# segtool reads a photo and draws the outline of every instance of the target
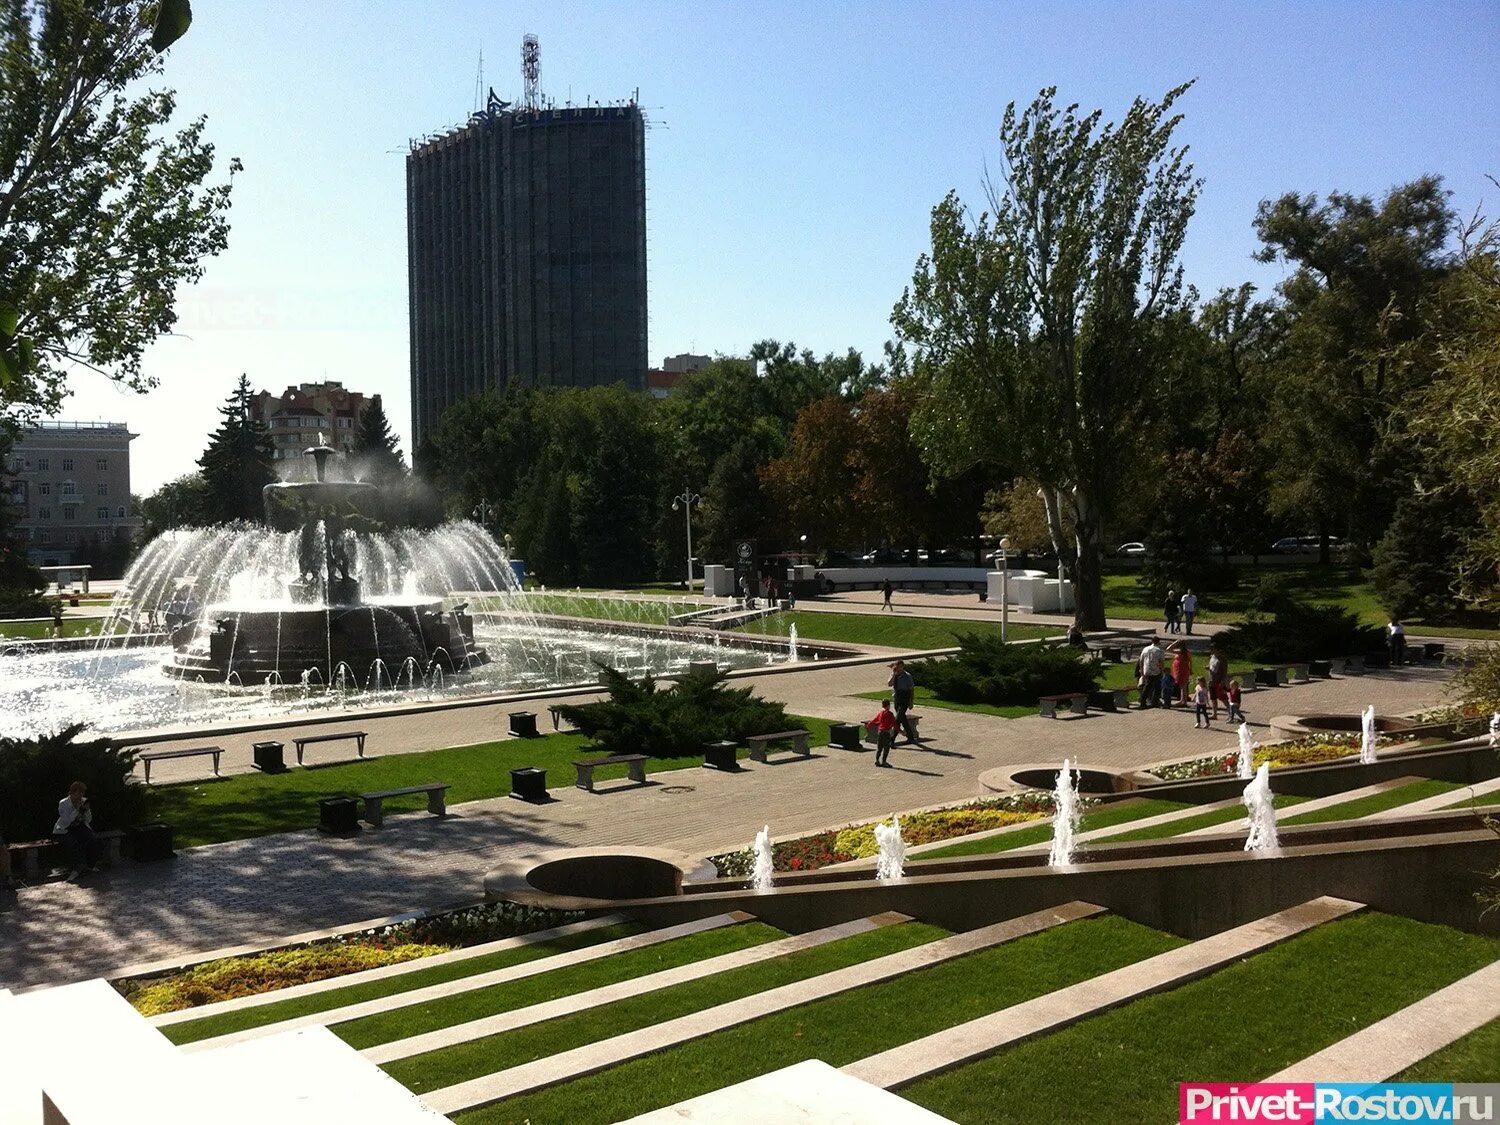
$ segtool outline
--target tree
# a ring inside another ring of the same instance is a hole
[[[10,502],[10,483],[7,478],[13,435],[9,428],[0,425],[0,616],[39,616],[45,608],[38,594],[45,586],[42,574],[29,560],[26,542],[17,526],[17,510]]]
[[[143,541],[153,538],[168,530],[179,528],[200,526],[211,521],[208,515],[210,505],[208,484],[201,472],[193,472],[164,483],[156,492],[140,501],[140,510],[144,524],[142,534]]]
[[[360,462],[360,478],[382,485],[394,485],[406,477],[407,467],[396,436],[384,411],[380,397],[376,396],[367,403],[360,413],[352,449],[353,454]]]
[[[837,396],[829,396],[811,403],[799,413],[784,455],[766,463],[760,470],[760,479],[773,502],[780,509],[784,528],[795,535],[807,534],[817,546],[837,545],[866,534],[862,514],[850,501],[858,478],[852,462],[856,441],[855,427],[849,404]]]
[[[1369,577],[1380,603],[1395,620],[1420,617],[1429,620],[1442,620],[1456,609],[1456,591],[1464,547],[1479,531],[1473,505],[1465,492],[1453,487],[1426,489],[1416,487],[1397,502],[1393,519],[1375,547]]]
[[[227,245],[230,184],[204,185],[213,168],[214,147],[204,141],[203,117],[170,133],[176,95],[150,86],[162,69],[160,52],[188,26],[186,0],[9,0],[0,6],[0,246],[0,401],[46,412],[60,404],[67,367],[79,363],[138,391],[155,384],[140,368],[144,348],[176,323],[176,287],[200,278],[204,262]]]
[[[273,463],[274,447],[265,426],[250,416],[249,403],[252,394],[247,376],[242,374],[236,387],[219,411],[223,419],[199,461],[205,488],[203,517],[207,523],[221,523],[239,520],[259,521],[263,518],[263,489],[278,478]]]
[[[779,512],[763,484],[761,470],[771,460],[773,436],[766,428],[756,427],[735,441],[717,461],[705,487],[699,511],[699,535],[694,545],[705,560],[731,558],[733,540],[746,538],[764,541],[785,522],[785,513]]]
[[[1389,422],[1405,395],[1423,384],[1430,373],[1427,352],[1417,346],[1423,323],[1422,305],[1453,264],[1446,245],[1456,223],[1439,177],[1427,175],[1391,191],[1378,206],[1371,198],[1333,191],[1321,204],[1316,195],[1292,193],[1260,204],[1254,224],[1263,245],[1256,257],[1295,267],[1278,288],[1285,304],[1287,333],[1264,438],[1270,449],[1272,511],[1317,529],[1324,536],[1322,558],[1328,560],[1328,535],[1337,529],[1365,548],[1381,537],[1407,476],[1398,452],[1384,441]]]
[[[1149,404],[1155,324],[1179,308],[1183,297],[1179,254],[1201,184],[1172,135],[1180,120],[1171,110],[1189,83],[1169,91],[1159,104],[1136,98],[1121,123],[1104,125],[1100,110],[1080,117],[1076,105],[1059,110],[1049,87],[1022,112],[1008,105],[1001,125],[1003,184],[989,186],[990,212],[971,220],[954,192],[932,211],[932,251],[922,256],[892,318],[899,336],[913,346],[924,403],[914,422],[928,456],[951,472],[985,461],[1033,476],[1043,484],[1052,542],[1076,582],[1076,622],[1090,630],[1105,626],[1101,571],[1103,528],[1140,443],[1139,417]],[[1077,531],[1071,544],[1063,538],[1068,517]]]

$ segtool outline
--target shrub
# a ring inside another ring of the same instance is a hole
[[[1457,698],[1462,730],[1466,733],[1479,729],[1486,729],[1490,716],[1500,711],[1500,644],[1471,645],[1465,652],[1463,664],[1449,686],[1449,693]]]
[[[404,921],[342,940],[394,944],[414,943],[457,947],[466,947],[556,927],[581,919],[582,913],[538,907],[507,901],[484,904],[432,916]]]
[[[961,703],[985,703],[997,705],[1034,704],[1041,695],[1088,691],[1097,688],[1104,671],[1100,663],[1083,660],[1081,650],[1069,647],[1003,644],[995,635],[965,634],[958,637],[960,652],[950,658],[913,664],[910,669],[915,680],[943,699]]]
[[[447,952],[447,946],[409,943],[390,946],[352,944],[314,945],[207,962],[168,977],[132,982],[126,986],[126,997],[138,1011],[148,1016],[271,991]]]
[[[83,725],[76,724],[34,739],[0,739],[0,835],[13,842],[48,837],[55,822],[57,806],[74,780],[86,783],[97,829],[117,829],[139,822],[146,813],[148,797],[143,787],[130,783],[136,752],[113,748],[108,739],[76,741]]]
[[[1379,627],[1361,625],[1355,613],[1336,606],[1308,606],[1285,599],[1269,618],[1253,610],[1244,622],[1220,633],[1217,639],[1224,652],[1231,657],[1259,663],[1302,662],[1339,656],[1356,655],[1383,648],[1385,635]]]
[[[683,676],[668,690],[659,690],[653,677],[633,681],[615,669],[600,665],[602,680],[609,694],[608,700],[559,708],[559,715],[594,741],[590,749],[608,754],[639,753],[657,757],[680,757],[700,754],[705,742],[787,730],[791,723],[783,705],[754,696],[752,690],[726,688],[723,673],[703,671]]]

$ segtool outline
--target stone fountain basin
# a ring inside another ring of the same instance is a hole
[[[1315,735],[1336,734],[1359,735],[1362,731],[1362,723],[1360,714],[1326,714],[1274,716],[1270,721],[1271,741],[1287,741]],[[1421,725],[1415,720],[1398,716],[1378,715],[1374,718],[1376,731],[1382,734],[1398,734],[1412,731]]]
[[[608,908],[623,900],[681,896],[685,880],[710,880],[717,874],[713,866],[687,854],[666,849],[602,847],[556,850],[505,862],[486,873],[484,880],[486,897],[560,909],[583,910]]]

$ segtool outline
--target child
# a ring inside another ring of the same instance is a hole
[[[1205,677],[1197,677],[1196,687],[1193,693],[1193,701],[1195,709],[1195,729],[1200,727],[1209,728],[1210,724],[1208,710],[1209,694]]]
[[[1161,706],[1172,708],[1176,693],[1176,685],[1170,668],[1164,664],[1160,682],[1159,702]]]
[[[889,767],[889,756],[893,745],[898,722],[896,715],[891,709],[890,699],[881,701],[881,711],[865,725],[876,732],[877,744],[875,763],[877,767]]]
[[[1231,723],[1247,721],[1241,709],[1241,687],[1239,679],[1229,680],[1227,687],[1228,719]]]

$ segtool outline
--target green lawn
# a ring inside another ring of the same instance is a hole
[[[361,1050],[371,1046],[542,1003],[665,970],[702,961],[786,937],[785,933],[759,921],[749,921],[700,932],[642,948],[490,987],[460,993],[430,1002],[339,1024],[332,1029],[342,1039]]]
[[[1494,1082],[1497,1074],[1497,1062],[1500,1058],[1500,1019],[1495,1019],[1410,1067],[1393,1078],[1391,1082]]]
[[[999,834],[990,837],[958,842],[942,848],[915,854],[911,859],[918,861],[997,853],[1050,840],[1054,829],[1050,822]],[[1084,814],[1080,821],[1080,833],[1108,827],[1187,808],[1186,804],[1160,799],[1142,798],[1110,803]]]
[[[548,770],[548,787],[572,786],[576,775],[570,763],[584,756],[585,737],[576,733],[554,733],[534,739],[515,739],[416,753],[376,755],[366,759],[270,774],[256,772],[217,779],[151,787],[152,814],[174,826],[177,845],[186,847],[311,828],[318,823],[318,799],[437,782],[449,783],[448,806],[509,794],[511,768],[533,766]],[[648,775],[701,766],[700,757],[653,759],[645,763]],[[828,743],[828,721],[794,716],[795,722],[809,731],[812,746]],[[424,794],[386,800],[385,813],[426,809]],[[598,768],[595,782],[625,777],[625,765]]]
[[[11,639],[46,639],[54,636],[55,627],[52,621],[28,620],[23,621],[0,620],[0,640]],[[63,637],[75,637],[98,634],[107,618],[65,618],[63,622]]]
[[[1413,802],[1459,789],[1458,783],[1430,779],[1413,783],[1304,814],[1291,813],[1280,822],[1287,825],[1303,825],[1355,819]]]
[[[940,699],[928,687],[916,686],[914,693],[914,709],[919,711],[923,707],[935,707],[948,710],[1006,718],[1017,718],[1038,714],[1038,704],[1003,706],[985,703],[961,703]],[[857,698],[877,701],[891,698],[890,689],[858,693]]]
[[[733,1000],[923,944],[948,935],[944,929],[916,922],[890,925],[771,960],[537,1024],[386,1064],[383,1069],[416,1093],[422,1093],[722,1004]]]
[[[748,623],[741,632],[786,636],[794,623],[801,639],[877,646],[916,651],[957,647],[957,633],[999,634],[999,621],[972,621],[893,614],[840,613],[792,610]],[[1008,639],[1022,640],[1061,635],[1064,630],[1058,626],[1013,624],[1007,630]]]
[[[160,1029],[173,1043],[182,1044],[223,1035],[352,1004],[359,1003],[536,960],[641,932],[641,926],[628,923],[588,930],[546,942],[532,943],[443,965],[436,965],[364,984],[357,984],[166,1026]]]
[[[528,1121],[534,1125],[605,1125],[809,1059],[817,1058],[837,1067],[1173,948],[1183,941],[1114,916],[1069,924],[883,982],[784,1011],[544,1090],[460,1116],[464,1124]]]
[[[1177,1110],[1180,1081],[1255,1082],[1384,1017],[1500,957],[1500,940],[1397,917],[1370,914],[1328,923],[1265,952],[1170,991],[1151,996],[903,1089],[901,1096],[959,1123],[1071,1123],[1085,1121],[1170,1121]]]
[[[1236,805],[1155,826],[1140,828],[1104,838],[1097,843],[1116,843],[1132,841],[1162,839],[1244,818],[1247,814],[1244,806]],[[1280,810],[1304,802],[1307,798],[1289,795],[1277,795],[1274,801],[1276,808]]]

